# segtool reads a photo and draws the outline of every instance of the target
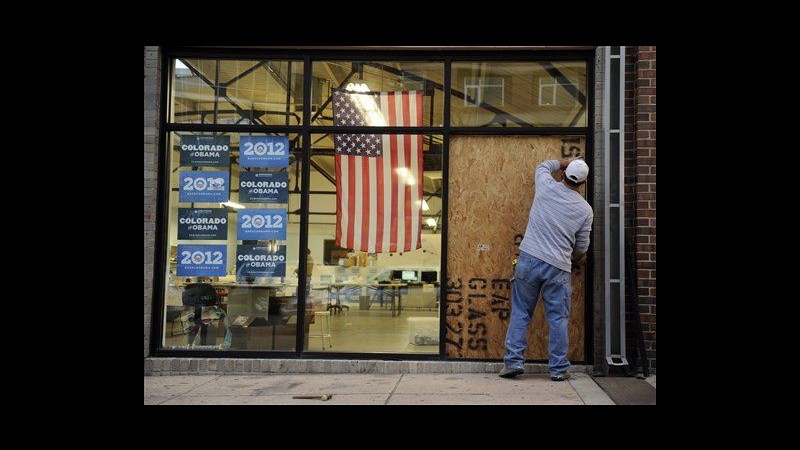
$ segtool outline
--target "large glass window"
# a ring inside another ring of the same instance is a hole
[[[165,277],[165,297],[162,347],[170,349],[270,350],[294,351],[298,329],[297,298],[298,281],[300,202],[300,141],[297,135],[283,135],[248,133],[217,133],[174,132],[169,134],[169,158],[168,235],[169,257]]]
[[[378,152],[358,152],[363,144],[362,135],[327,135],[313,134],[310,178],[309,247],[315,263],[311,280],[312,301],[316,312],[306,350],[371,353],[439,353],[439,297],[442,215],[442,135],[378,135],[366,148],[377,142]]]
[[[537,62],[452,62],[452,73],[451,125],[455,127],[508,127],[528,126],[545,127],[586,127],[588,111],[586,91],[587,78],[586,63],[582,61],[541,61]]]
[[[303,61],[251,60],[227,60],[179,58],[174,60],[172,108],[171,122],[182,123],[260,125],[298,125],[302,123],[303,85]]]
[[[359,61],[322,61],[313,63],[312,92],[312,125],[373,126],[443,126],[443,91],[444,65],[440,62],[381,62]],[[351,117],[334,116],[337,106],[344,107],[346,102],[337,92],[357,92],[361,95],[352,97],[353,103],[346,106],[360,108],[366,111],[362,123],[357,123]]]

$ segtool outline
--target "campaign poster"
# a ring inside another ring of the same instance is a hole
[[[228,213],[227,209],[221,208],[210,209],[190,208],[178,208],[178,240],[227,240],[228,228]]]
[[[193,202],[220,203],[228,201],[229,191],[229,171],[179,171],[179,202]]]
[[[177,276],[226,276],[226,266],[227,250],[226,245],[189,245],[179,244],[177,251]]]
[[[280,168],[289,166],[289,140],[287,136],[246,136],[240,135],[239,158],[239,163],[240,167],[278,167]]]
[[[289,186],[288,172],[250,172],[240,171],[239,192],[239,203],[288,203],[288,184]]]
[[[252,245],[237,245],[236,261],[237,271],[237,277],[285,277],[286,265],[286,245],[279,245],[274,252],[270,246]]]
[[[286,226],[287,222],[287,213],[285,209],[270,209],[246,208],[237,211],[237,240],[286,240],[287,230]]]
[[[226,167],[230,165],[230,135],[210,136],[201,136],[185,135],[181,136],[180,153],[180,166],[221,166]]]

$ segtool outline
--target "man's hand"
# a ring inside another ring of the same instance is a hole
[[[584,265],[586,261],[587,257],[587,252],[585,252],[578,255],[577,255],[573,253],[572,258],[576,263],[580,265]]]

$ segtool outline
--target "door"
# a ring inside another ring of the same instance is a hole
[[[447,288],[445,336],[446,356],[455,358],[499,359],[503,357],[505,336],[510,317],[512,261],[519,253],[519,246],[525,231],[535,190],[534,177],[535,168],[542,160],[584,156],[585,138],[574,136],[453,136],[450,141],[447,267]],[[584,361],[585,270],[573,270],[571,309],[569,324],[569,360]],[[544,315],[544,304],[539,299],[528,333],[527,360],[544,360],[548,358],[548,331]],[[583,186],[580,194],[587,196]]]

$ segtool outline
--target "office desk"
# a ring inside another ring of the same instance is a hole
[[[376,291],[375,296],[380,301],[387,297],[391,300],[391,312],[393,317],[400,315],[402,308],[402,292],[401,288],[407,288],[409,284],[403,283],[392,283],[390,284],[374,283],[367,286]],[[397,299],[397,302],[395,306],[395,299]]]

